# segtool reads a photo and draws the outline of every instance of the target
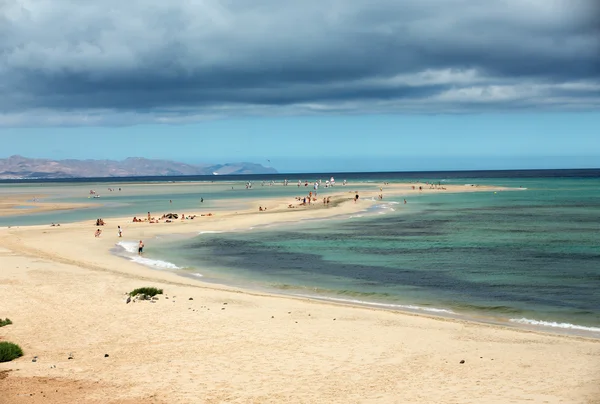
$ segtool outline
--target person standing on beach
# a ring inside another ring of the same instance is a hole
[[[142,240],[139,241],[138,251],[138,255],[142,255],[144,246],[144,244]]]
[[[118,237],[121,238],[122,236],[122,230],[119,224],[118,229]]]

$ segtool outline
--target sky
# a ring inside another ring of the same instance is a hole
[[[250,161],[272,166],[282,172],[600,167],[600,3],[593,0],[306,0],[300,2],[224,0],[173,0],[155,4],[142,1],[0,0],[0,158],[18,154],[28,157],[118,159],[134,156],[202,163]]]

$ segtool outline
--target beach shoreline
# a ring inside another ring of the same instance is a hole
[[[194,272],[188,272],[189,268],[182,268],[167,260],[159,259],[148,259],[143,262],[137,261],[133,248],[127,249],[118,242],[110,251],[114,255],[125,260],[131,260],[153,271],[172,271],[179,276],[198,281],[209,287],[213,285],[253,293],[272,295],[282,297],[307,299],[354,307],[365,307],[380,310],[387,310],[416,315],[423,315],[435,318],[439,318],[498,326],[513,329],[557,335],[579,337],[591,339],[600,339],[600,328],[592,326],[543,321],[532,319],[514,319],[509,316],[494,316],[485,313],[456,311],[450,307],[436,307],[408,302],[396,302],[374,301],[346,298],[333,295],[301,292],[302,287],[289,285],[290,291],[283,290],[276,285],[255,285],[246,283],[239,279],[228,280],[223,278],[207,277],[200,267],[194,267]],[[165,242],[164,238],[172,238],[166,242],[173,242],[175,237],[178,241],[189,241],[204,233],[231,233],[248,232],[262,228],[259,226],[245,229],[238,229],[186,233],[156,234],[154,238],[160,238],[159,243]],[[348,214],[342,214],[318,219],[309,218],[298,221],[291,221],[272,223],[263,226],[268,227],[282,228],[289,224],[312,221],[316,222],[326,220],[344,220],[348,218]],[[128,243],[137,248],[137,244],[129,239]],[[369,213],[368,215],[374,216],[378,213]]]
[[[299,201],[281,197],[271,198],[246,203],[246,208],[219,211],[216,215],[201,213],[190,213],[197,221],[187,221],[174,220],[170,223],[148,223],[145,217],[141,223],[126,223],[132,218],[124,217],[106,217],[108,223],[125,223],[124,229],[134,228],[140,231],[140,238],[181,237],[189,239],[205,232],[242,232],[274,226],[281,228],[287,225],[312,221],[333,220],[343,220],[356,215],[377,215],[373,212],[367,213],[372,206],[386,202],[377,198],[380,192],[378,184],[368,183],[353,184],[363,196],[361,202],[357,205],[353,197],[357,191],[350,190],[352,186],[344,187],[340,186],[328,197],[333,198],[331,205],[323,205],[320,200],[304,206]],[[511,321],[509,317],[496,317],[473,313],[454,312],[451,308],[421,306],[410,304],[388,304],[380,302],[360,301],[356,299],[340,300],[333,296],[307,296],[305,298],[353,307],[366,307],[381,310],[388,310],[411,314],[484,324],[536,332],[595,339],[600,337],[595,327],[582,326],[571,324],[575,328],[557,328],[542,324],[530,324]],[[276,295],[274,296],[295,298],[300,296],[273,288],[263,287],[255,288],[237,283],[229,283],[222,279],[209,280],[191,276],[192,280],[202,283],[204,287],[214,287]],[[419,182],[413,183],[393,183],[385,186],[387,196],[398,196],[431,194],[443,191],[427,184],[424,189],[418,190]],[[485,185],[466,184],[464,185],[446,185],[443,193],[525,191],[521,188],[513,188]],[[135,264],[151,271],[181,269],[168,262],[166,267],[160,268],[144,262],[134,261]],[[89,225],[90,221],[63,223],[62,230],[71,227],[79,229]],[[131,257],[115,253],[116,244],[106,248],[106,253],[128,261]],[[35,230],[47,228],[44,224],[31,226],[14,226],[4,229],[14,229]],[[210,230],[200,229],[202,219],[211,224]],[[149,183],[153,185],[175,185],[170,183]],[[193,229],[179,229],[180,224]],[[375,188],[370,191],[365,191],[364,186]],[[265,206],[265,211],[258,211],[259,206]],[[133,185],[145,186],[149,184],[141,183]],[[295,209],[289,209],[291,201]],[[298,190],[306,191],[302,185]],[[148,224],[154,227],[144,229]],[[166,225],[176,227],[156,227]],[[68,251],[62,252],[68,255]]]
[[[60,227],[36,226],[0,228],[0,255],[4,265],[0,275],[0,317],[10,317],[14,324],[0,329],[0,339],[20,343],[27,354],[14,362],[0,364],[0,372],[9,371],[0,381],[6,392],[2,404],[19,403],[27,387],[43,380],[46,386],[59,386],[64,395],[45,402],[132,402],[140,398],[155,402],[348,402],[497,402],[533,400],[591,403],[598,396],[600,341],[592,338],[467,321],[423,313],[390,310],[301,297],[262,293],[189,279],[170,272],[153,270],[109,253],[119,239],[110,233],[120,222],[128,240],[149,240],[162,234],[189,234],[201,231],[224,231],[306,218],[351,214],[367,206],[369,202],[354,203],[345,191],[338,206],[327,208],[288,209],[288,199],[268,201],[268,212],[258,212],[258,204],[243,212],[228,212],[169,224],[127,223],[125,218],[105,218],[111,230],[94,239],[92,221],[64,224]],[[125,304],[124,293],[139,286],[158,286],[166,291],[156,303],[144,302]],[[440,389],[427,389],[429,383],[436,383]],[[141,355],[146,360],[130,362]],[[32,363],[35,354],[42,360]],[[66,360],[72,351],[75,359]]]

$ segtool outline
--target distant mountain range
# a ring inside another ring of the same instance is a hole
[[[32,159],[16,155],[5,159],[0,159],[0,179],[47,179],[70,178],[155,176],[206,175],[270,174],[277,173],[276,169],[248,162],[211,165],[207,164],[194,165],[165,160],[155,160],[136,157],[131,157],[122,161],[106,160],[78,160],[70,159],[66,160]]]

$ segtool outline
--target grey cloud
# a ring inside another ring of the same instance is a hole
[[[405,0],[307,0],[292,3],[273,0],[184,1],[178,0],[150,5],[144,1],[0,0],[0,125],[53,125],[124,124],[146,122],[182,122],[248,114],[255,115],[347,113],[423,113],[488,111],[517,109],[590,110],[600,107],[600,13],[594,0]]]

